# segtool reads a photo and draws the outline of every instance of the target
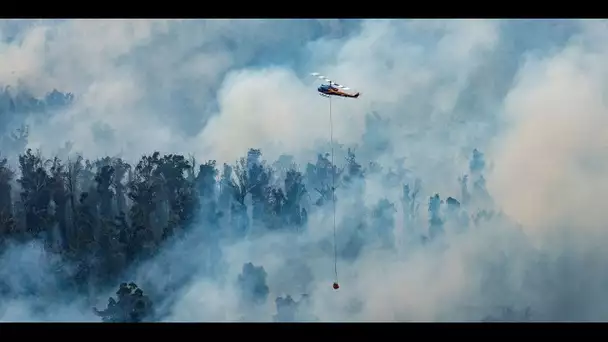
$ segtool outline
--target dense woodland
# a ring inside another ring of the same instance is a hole
[[[168,240],[177,238],[192,227],[202,227],[215,241],[240,239],[255,231],[283,231],[302,232],[307,229],[308,217],[316,210],[329,210],[333,195],[337,202],[341,190],[362,197],[363,180],[370,175],[380,175],[387,182],[402,189],[401,203],[392,203],[387,199],[380,200],[373,208],[359,207],[345,225],[352,227],[339,251],[339,258],[354,259],[365,244],[377,243],[391,249],[393,242],[392,229],[396,215],[403,215],[406,226],[414,226],[424,217],[428,217],[425,230],[414,237],[424,242],[442,233],[451,220],[462,230],[489,214],[485,212],[466,213],[464,209],[471,198],[487,196],[482,175],[484,166],[483,153],[473,150],[468,176],[460,178],[462,192],[443,201],[438,194],[425,199],[420,196],[421,184],[419,180],[408,180],[391,170],[386,170],[374,163],[360,165],[354,151],[349,150],[346,159],[332,164],[328,154],[319,154],[316,161],[302,167],[291,163],[288,157],[272,164],[263,160],[262,151],[252,148],[233,165],[217,165],[213,160],[200,163],[188,156],[151,152],[132,165],[115,156],[90,161],[84,155],[62,160],[27,149],[27,126],[5,132],[0,148],[4,156],[0,160],[0,249],[33,240],[41,241],[48,251],[61,256],[63,261],[75,266],[71,272],[56,271],[70,291],[86,294],[91,287],[110,288],[120,284],[116,299],[111,298],[106,309],[96,310],[103,321],[138,321],[155,319],[153,301],[134,283],[124,283],[128,267],[154,257]],[[6,89],[0,96],[0,124],[8,124],[11,114],[47,112],[51,108],[69,105],[73,95],[52,92],[43,100],[11,96]],[[238,280],[245,301],[254,304],[267,299],[269,289],[265,282],[266,273],[260,265],[244,264]],[[276,321],[294,320],[296,308],[305,302],[306,297],[298,302],[289,296],[276,298],[277,312]],[[0,295],[11,291],[10,286],[0,279]],[[23,150],[18,156],[11,157],[8,151]],[[421,215],[422,210],[428,210],[428,215]]]

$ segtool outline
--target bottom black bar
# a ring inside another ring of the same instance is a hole
[[[377,339],[383,336],[391,335],[388,339],[428,338],[433,336],[453,338],[458,336],[470,338],[475,337],[486,338],[507,337],[534,338],[565,337],[579,338],[608,336],[608,324],[602,323],[140,323],[136,324],[102,323],[5,323],[0,325],[1,340],[24,339],[29,336],[48,338],[55,336],[64,340],[72,338],[80,341],[88,337],[117,339],[118,337],[154,339],[170,339],[170,342],[181,336],[185,338],[206,339],[216,336],[225,339],[231,336],[245,338],[261,338],[266,341],[271,340],[283,341],[304,338],[321,339],[328,338],[346,339],[351,338],[355,339],[368,338]]]

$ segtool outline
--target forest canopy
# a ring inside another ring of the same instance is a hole
[[[302,166],[296,165],[288,155],[273,163],[264,160],[261,150],[253,148],[233,164],[218,165],[213,159],[200,163],[192,156],[151,152],[132,164],[116,156],[91,160],[79,154],[63,159],[44,156],[38,151],[26,149],[28,129],[23,125],[4,137],[6,151],[24,148],[12,164],[7,156],[0,159],[0,247],[4,250],[15,244],[39,241],[49,253],[60,256],[59,261],[73,267],[58,267],[56,273],[67,292],[90,296],[121,283],[116,299],[110,298],[107,308],[94,312],[106,322],[154,320],[153,300],[129,279],[128,272],[133,266],[155,257],[167,241],[182,238],[191,227],[201,227],[214,243],[244,239],[249,235],[283,231],[298,234],[307,230],[309,214],[331,208],[332,200],[341,201],[340,194],[348,194],[358,215],[349,218],[342,229],[344,243],[337,247],[338,259],[355,260],[365,245],[377,245],[381,248],[394,248],[395,215],[401,215],[410,237],[425,243],[441,235],[449,221],[460,230],[493,213],[483,211],[468,213],[464,210],[473,197],[488,199],[483,174],[485,164],[483,154],[477,150],[472,151],[469,174],[459,179],[461,190],[458,199],[434,194],[425,201],[420,195],[421,179],[407,179],[403,170],[385,169],[375,161],[363,166],[358,160],[354,150],[349,149],[344,160],[332,164],[329,153],[319,153],[316,161]],[[238,279],[242,302],[257,306],[266,301],[269,292],[263,266],[246,263]],[[42,101],[26,101],[4,96],[2,112],[13,114],[20,110],[46,112],[49,107],[69,105],[73,95],[53,91]],[[366,178],[379,176],[387,186],[401,188],[400,204],[383,197],[370,209],[361,204]],[[306,295],[299,303],[289,295],[276,298],[277,312],[275,320],[296,320],[296,308],[306,304]],[[0,287],[6,295],[16,290],[0,278]],[[422,231],[416,229],[425,218],[429,218]],[[421,205],[427,206],[428,215],[421,213]]]

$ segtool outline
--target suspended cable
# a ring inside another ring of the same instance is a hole
[[[336,227],[336,209],[335,186],[335,174],[334,153],[333,130],[332,105],[332,100],[330,96],[329,101],[329,108],[330,130],[331,158],[331,162],[332,166],[331,168],[332,178],[332,194],[333,216],[333,232],[334,262],[334,266],[335,280],[333,284],[333,288],[338,290],[339,286],[338,280],[337,259],[337,250]]]
[[[330,132],[332,175],[332,191],[333,217],[333,231],[334,263],[335,282],[333,284],[334,289],[339,289],[337,263],[337,249],[336,226],[336,208],[335,185],[335,177],[334,152],[333,129],[332,106],[332,96],[337,96],[349,98],[358,98],[360,95],[359,91],[353,94],[346,91],[350,89],[349,88],[334,82],[328,78],[316,72],[310,74],[329,83],[326,85],[321,85],[317,90],[321,96],[329,98],[329,110]]]

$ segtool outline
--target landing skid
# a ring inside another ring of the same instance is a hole
[[[329,98],[331,96],[326,94],[320,93],[318,93],[319,95],[325,97]]]

